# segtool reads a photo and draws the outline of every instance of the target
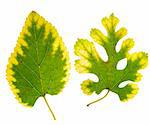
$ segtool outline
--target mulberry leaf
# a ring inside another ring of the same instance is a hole
[[[18,101],[23,104],[30,107],[34,106],[34,105],[36,101],[39,97],[43,97],[46,103],[54,118],[55,119],[56,119],[46,99],[45,95],[48,94],[52,95],[56,95],[60,93],[64,87],[65,84],[68,80],[70,65],[69,60],[69,56],[65,46],[62,40],[54,26],[46,21],[42,16],[41,16],[34,11],[30,13],[25,22],[25,24],[19,37],[15,48],[9,59],[9,61],[7,67],[6,76],[10,86]]]
[[[104,47],[108,56],[108,61],[104,61],[99,54],[96,49],[93,43],[86,39],[78,39],[74,47],[75,53],[75,55],[79,56],[79,59],[75,61],[75,65],[76,69],[79,73],[90,73],[94,74],[99,78],[99,82],[95,82],[89,79],[84,81],[81,85],[81,88],[84,94],[90,95],[95,92],[96,94],[100,94],[103,90],[108,90],[108,91],[105,96],[97,100],[92,102],[87,105],[88,106],[103,99],[103,98],[107,96],[110,91],[116,93],[119,97],[121,101],[126,101],[132,98],[136,95],[138,91],[138,87],[136,83],[136,82],[140,81],[142,76],[139,72],[140,69],[144,69],[147,66],[148,62],[148,57],[147,53],[143,52],[137,52],[130,54],[129,51],[134,45],[134,40],[130,38],[124,40],[120,49],[118,53],[116,50],[116,46],[119,40],[124,37],[127,33],[127,29],[123,27],[118,30],[116,30],[116,26],[118,25],[119,21],[119,19],[112,14],[108,17],[104,17],[102,20],[102,24],[106,30],[107,31],[107,35],[103,34],[100,30],[95,28],[91,29],[90,35],[94,41],[95,42]],[[119,70],[116,68],[119,61],[126,58],[127,60],[127,64],[125,68],[126,69]],[[130,81],[127,85],[123,87],[119,87],[120,84],[126,81]]]

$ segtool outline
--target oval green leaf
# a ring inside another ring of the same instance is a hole
[[[16,97],[19,102],[27,106],[33,106],[39,97],[43,97],[47,104],[47,102],[45,96],[46,94],[55,95],[59,94],[62,90],[63,89],[65,84],[68,80],[70,67],[69,56],[68,52],[62,40],[54,26],[46,21],[43,17],[36,13],[37,12],[32,11],[27,18],[25,22],[25,24],[19,37],[15,48],[9,59],[9,60],[6,73],[7,79],[10,85],[12,90]]]

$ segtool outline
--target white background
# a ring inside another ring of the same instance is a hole
[[[113,12],[120,20],[119,26],[125,26],[128,30],[128,35],[125,37],[132,37],[136,42],[135,46],[132,52],[142,50],[150,53],[150,5],[149,0],[0,0],[0,125],[39,125],[111,125],[150,125],[150,96],[150,67],[142,71],[144,78],[138,83],[140,90],[137,96],[132,100],[126,103],[121,102],[116,94],[110,92],[109,96],[100,102],[88,108],[86,105],[88,102],[101,96],[105,93],[98,95],[87,96],[83,94],[80,88],[80,83],[89,77],[95,79],[95,76],[79,74],[74,70],[74,65],[75,56],[73,53],[73,46],[77,38],[86,38],[90,39],[89,34],[91,28],[94,27],[101,28],[104,32],[104,30],[101,24],[101,19],[105,16],[109,16]],[[25,19],[32,10],[34,10],[44,17],[55,26],[62,37],[70,53],[72,67],[70,79],[62,93],[56,96],[47,95],[47,98],[57,117],[57,121],[53,120],[42,98],[38,99],[33,108],[27,108],[18,103],[14,97],[5,78],[6,65],[9,57],[14,48],[19,34],[24,24]],[[104,53],[100,48],[101,56],[105,57]]]

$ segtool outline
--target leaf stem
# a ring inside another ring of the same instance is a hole
[[[108,88],[108,90],[107,93],[102,97],[94,101],[92,101],[92,102],[87,104],[87,108],[88,107],[93,104],[100,101],[106,97],[109,93],[110,92]]]
[[[54,120],[56,120],[56,118],[54,114],[54,113],[50,107],[50,105],[49,105],[47,100],[45,96],[43,96],[45,102],[48,108],[52,115]]]

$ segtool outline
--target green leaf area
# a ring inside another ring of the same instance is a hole
[[[89,79],[84,81],[81,85],[82,90],[85,94],[90,95],[94,92],[99,95],[103,90],[107,89],[109,93],[109,91],[116,93],[119,97],[121,101],[126,101],[131,98],[132,98],[137,94],[138,88],[137,84],[134,82],[136,82],[140,81],[142,76],[138,71],[141,69],[143,69],[147,66],[148,62],[148,55],[144,52],[137,52],[130,54],[129,51],[134,45],[134,43],[133,39],[129,38],[123,41],[120,49],[117,53],[116,48],[116,46],[120,39],[124,37],[127,33],[127,29],[123,27],[116,31],[116,27],[119,22],[119,19],[112,14],[108,17],[104,17],[102,20],[102,23],[105,28],[107,32],[107,35],[103,34],[100,30],[95,28],[91,29],[90,35],[95,42],[100,45],[105,49],[108,56],[108,60],[104,61],[100,56],[95,47],[94,43],[86,39],[78,39],[74,47],[75,53],[79,58],[75,63],[76,70],[80,73],[90,73],[94,74],[99,78],[99,82],[95,82]],[[126,67],[122,70],[119,70],[116,68],[119,61],[126,58],[127,59],[127,63]],[[120,84],[126,81],[130,81],[127,85],[123,87],[119,87]],[[98,101],[102,99],[99,99],[87,105],[89,106],[89,105]]]
[[[33,106],[38,98],[43,96],[45,100],[45,94],[56,95],[61,92],[64,87],[64,86],[68,79],[70,66],[68,53],[61,38],[57,32],[54,26],[46,21],[45,19],[35,12],[34,11],[30,13],[25,22],[25,24],[19,37],[15,48],[14,51],[9,59],[9,62],[7,66],[7,72],[6,76],[9,83],[13,92],[18,100],[23,104],[27,106]]]

